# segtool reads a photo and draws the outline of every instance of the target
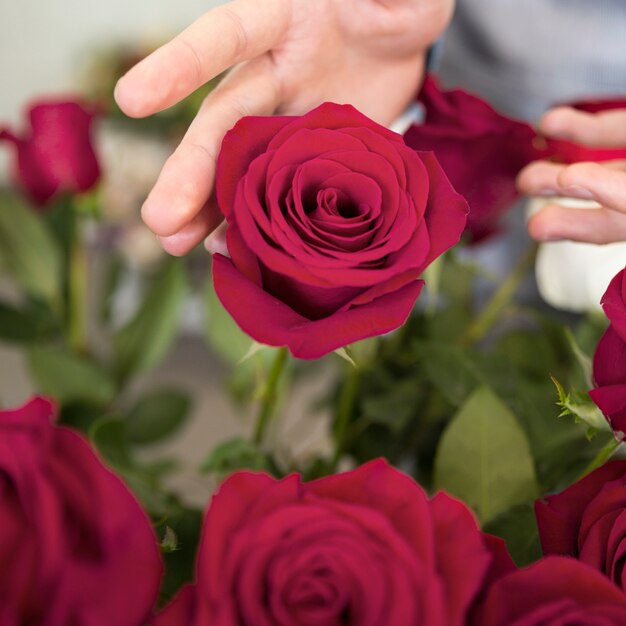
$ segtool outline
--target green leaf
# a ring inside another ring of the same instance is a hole
[[[129,438],[132,443],[139,444],[152,443],[168,437],[178,430],[183,424],[189,413],[191,406],[191,398],[187,393],[174,389],[160,389],[146,394],[133,406],[128,415],[127,425]]]
[[[231,473],[240,469],[247,469],[261,471],[270,469],[270,465],[266,456],[254,443],[241,437],[238,437],[222,443],[213,450],[201,467],[201,471],[205,473],[216,473],[219,477],[224,477]]]
[[[570,347],[583,373],[585,383],[588,388],[593,388],[593,365],[592,358],[587,355],[582,349],[578,343],[572,332],[568,327],[565,330],[566,337]]]
[[[424,370],[429,380],[450,403],[456,407],[460,406],[481,381],[482,377],[474,364],[467,354],[460,348],[439,342],[426,342],[418,346],[418,350],[423,361]]]
[[[540,559],[542,554],[537,525],[533,505],[527,504],[515,507],[497,517],[483,528],[484,532],[498,536],[505,540],[508,550],[518,567],[523,567]]]
[[[56,307],[60,301],[61,268],[62,262],[61,253],[55,240],[42,219],[17,196],[10,194],[0,194],[0,263],[24,290],[31,295],[47,301]]]
[[[187,291],[187,282],[182,261],[176,260],[167,260],[155,278],[138,312],[130,322],[116,333],[113,340],[116,356],[116,368],[121,379],[124,380],[130,375],[151,369],[166,355],[176,335],[179,321],[179,311]]]
[[[251,339],[240,329],[221,303],[215,292],[210,278],[206,285],[205,332],[208,343],[218,356],[231,365],[236,365],[244,359],[250,357]]]
[[[125,421],[118,417],[107,417],[100,418],[90,427],[89,437],[96,449],[107,463],[119,470],[128,470],[133,467],[133,462],[129,446]]]
[[[368,422],[384,425],[397,435],[405,428],[415,411],[421,397],[421,390],[417,380],[410,379],[397,381],[383,393],[362,396],[361,405],[363,416]]]
[[[132,455],[125,421],[118,417],[105,416],[94,422],[89,432],[89,436],[94,446],[105,462],[113,469],[118,472],[143,505],[153,516],[160,517],[167,513],[170,499],[168,495],[162,491],[154,475],[150,473],[150,469],[145,469],[136,462]]]
[[[533,461],[527,437],[511,412],[488,387],[479,387],[466,401],[442,435],[435,459],[435,483],[437,488],[442,489],[460,498],[473,508],[483,522],[489,521],[513,506],[529,502],[537,496],[538,488]]]
[[[109,376],[99,365],[94,362],[58,348],[32,346],[27,352],[27,357],[30,370],[41,392],[53,397],[62,403],[83,402],[104,405],[111,401],[116,393],[116,386]]]
[[[32,343],[49,337],[56,328],[55,322],[49,314],[49,313],[41,309],[36,311],[34,308],[19,308],[13,307],[5,303],[0,303],[0,339],[5,341],[17,343]]]

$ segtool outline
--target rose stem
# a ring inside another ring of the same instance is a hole
[[[528,250],[518,261],[515,266],[478,315],[461,338],[461,344],[467,346],[477,343],[485,338],[515,294],[530,270],[534,266],[539,244],[533,243]]]
[[[335,425],[335,450],[329,466],[330,473],[335,472],[347,442],[347,436],[353,411],[358,389],[359,373],[355,366],[348,364],[346,376],[340,392],[337,414]]]
[[[263,442],[265,434],[277,404],[278,395],[277,391],[279,382],[287,361],[288,352],[286,347],[282,347],[276,350],[269,375],[261,395],[259,411],[257,417],[254,437],[254,441],[258,446]]]
[[[87,273],[87,254],[84,242],[84,236],[81,217],[76,209],[72,209],[72,228],[69,257],[68,332],[68,339],[71,349],[78,354],[83,354],[87,348],[86,335],[86,317],[87,295],[86,291],[88,278]]]

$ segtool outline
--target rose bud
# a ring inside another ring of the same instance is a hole
[[[481,534],[467,506],[440,492],[430,501],[419,485],[380,459],[352,471],[303,484],[296,474],[279,481],[262,474],[240,472],[228,478],[215,496],[207,512],[198,556],[196,584],[185,588],[167,609],[153,621],[153,626],[179,626],[280,624],[286,626],[325,624],[427,626],[465,626],[469,611],[488,578],[497,577],[503,568],[500,544]],[[504,571],[510,570],[508,554],[504,560]]]
[[[100,175],[100,169],[91,139],[91,126],[93,114],[76,101],[43,101],[35,104],[28,109],[30,128],[21,135],[15,134],[6,128],[0,130],[0,139],[13,143],[16,149],[16,178],[33,202],[43,207],[61,193],[75,193],[87,191],[95,185]]]
[[[613,461],[602,466],[562,492],[536,502],[535,510],[541,542],[544,553],[572,556],[602,572],[621,588],[626,591],[626,578],[623,574],[626,551],[626,461]]]
[[[276,346],[288,346],[294,356],[314,359],[352,342],[393,330],[405,322],[423,285],[418,278],[432,261],[460,240],[468,209],[465,200],[454,191],[432,153],[417,153],[406,146],[400,136],[371,121],[350,106],[326,103],[302,117],[250,117],[241,119],[224,139],[217,167],[217,201],[228,225],[226,240],[230,258],[216,253],[213,269],[216,294],[241,328],[258,342]]]
[[[81,436],[65,427],[55,427],[52,422],[54,411],[52,403],[42,398],[36,398],[17,410],[0,411],[0,623],[4,626],[36,625],[55,626],[143,626],[149,617],[157,597],[162,571],[158,542],[149,519],[125,485],[101,463]]]

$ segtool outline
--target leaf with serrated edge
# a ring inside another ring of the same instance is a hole
[[[533,460],[527,437],[513,414],[488,387],[482,386],[473,392],[457,413],[442,435],[435,459],[435,484],[438,489],[444,490],[462,499],[473,508],[483,523],[488,521],[514,506],[532,501],[539,493]]]

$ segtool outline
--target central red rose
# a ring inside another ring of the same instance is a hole
[[[404,323],[421,289],[420,273],[435,259],[459,240],[469,210],[464,199],[455,192],[432,153],[418,153],[406,146],[401,137],[370,120],[350,106],[326,103],[302,117],[250,117],[240,120],[224,139],[217,167],[217,201],[228,225],[227,244],[231,259],[215,254],[213,270],[216,294],[241,328],[257,341],[274,346],[287,346],[295,356],[314,359],[357,340],[391,331]]]
[[[465,626],[470,611],[489,580],[514,568],[500,541],[481,534],[470,511],[461,503],[441,492],[430,499],[417,483],[379,459],[352,471],[304,484],[296,474],[279,481],[265,475],[239,471],[227,480],[214,497],[206,515],[198,554],[196,584],[185,587],[170,605],[152,622],[153,626],[425,626]]]

